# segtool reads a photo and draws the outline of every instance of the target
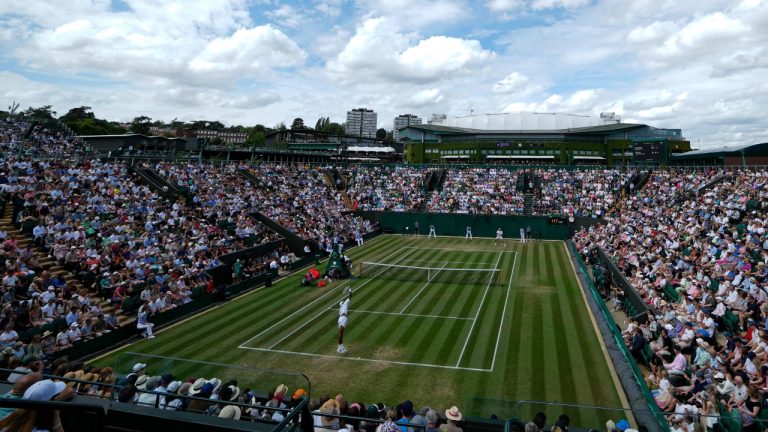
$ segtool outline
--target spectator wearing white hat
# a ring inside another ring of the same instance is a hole
[[[61,423],[58,410],[43,408],[35,409],[18,409],[5,418],[0,421],[0,430],[7,431],[14,431],[33,430],[57,432],[64,432]],[[37,382],[28,387],[24,393],[23,399],[42,402],[54,400],[57,401],[65,401],[70,399],[74,395],[74,391],[66,386],[65,382],[46,379]]]
[[[444,412],[447,419],[446,424],[441,426],[440,430],[448,432],[462,432],[462,428],[456,424],[461,421],[463,417],[457,406],[453,406]]]

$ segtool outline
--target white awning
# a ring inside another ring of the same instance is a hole
[[[522,156],[516,155],[488,155],[485,159],[554,159],[555,156],[548,155],[550,156],[528,155]]]
[[[351,146],[346,149],[350,152],[366,152],[389,153],[394,153],[395,149],[391,147],[375,147],[355,146]]]
[[[605,158],[604,157],[594,156],[574,156],[573,159],[576,160],[605,160]]]
[[[440,157],[444,159],[469,159],[469,156],[467,155],[444,155]]]

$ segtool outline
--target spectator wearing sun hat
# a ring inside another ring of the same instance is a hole
[[[35,383],[44,379],[40,373],[29,373],[19,378],[14,384],[11,390],[7,393],[0,395],[0,399],[22,399],[24,394],[29,387]],[[12,408],[0,408],[0,420],[11,414],[16,409]]]
[[[182,381],[173,381],[168,384],[166,391],[169,395],[165,396],[161,406],[162,409],[175,411],[180,409],[183,403],[183,401],[180,397],[179,391],[182,385]]]
[[[199,378],[193,385],[189,392],[190,396],[193,396],[197,398],[209,399],[214,389],[214,384],[208,382],[203,378]],[[208,401],[195,399],[190,402],[187,408],[188,411],[195,412],[204,412],[211,406],[211,400]]]
[[[240,420],[241,414],[241,408],[237,406],[233,405],[228,405],[221,409],[218,415],[219,419],[220,418],[235,420]]]
[[[31,430],[49,430],[53,432],[63,431],[58,411],[54,410],[38,408],[33,410],[21,409],[15,411],[7,417],[0,421],[0,430],[14,431],[19,430],[29,429],[32,424]],[[74,393],[71,388],[67,388],[64,382],[47,379],[36,382],[27,388],[22,399],[41,402],[54,400],[57,401],[64,401],[70,399]]]
[[[462,421],[463,415],[456,406],[452,406],[452,407],[446,410],[445,413],[447,420],[446,424],[441,426],[441,431],[454,432],[462,432],[462,428],[458,426],[458,422]]]

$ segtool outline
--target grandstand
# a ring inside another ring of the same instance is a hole
[[[422,431],[459,419],[466,431],[550,429],[560,414],[567,414],[573,428],[600,429],[610,420],[618,429],[679,430],[705,427],[730,431],[764,428],[768,413],[762,403],[768,367],[768,295],[767,170],[760,166],[722,166],[738,153],[690,155],[714,165],[687,168],[523,167],[510,164],[433,166],[348,163],[325,158],[322,164],[258,161],[171,160],[153,150],[102,155],[58,125],[16,116],[0,119],[0,200],[3,280],[0,376],[10,396],[0,399],[10,430],[33,413],[46,413],[30,420],[50,429],[57,418],[66,430],[336,430],[369,431],[392,428],[389,419]],[[301,286],[310,267],[325,271],[328,255],[341,249],[352,262],[353,278],[324,280],[325,286]],[[649,126],[618,124],[562,133],[564,140],[579,134],[608,142],[612,133],[645,134]],[[348,287],[352,292],[346,354],[335,353],[339,299]],[[446,145],[468,134],[481,143],[491,132],[468,132],[430,125],[417,129]],[[739,155],[760,158],[761,145]],[[438,235],[426,237],[432,225]]]

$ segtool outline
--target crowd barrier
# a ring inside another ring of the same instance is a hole
[[[610,357],[630,405],[636,412],[635,416],[638,423],[644,424],[651,432],[660,431],[669,432],[669,426],[662,411],[658,406],[646,383],[645,378],[636,361],[630,352],[623,339],[618,326],[592,280],[586,266],[579,253],[573,241],[569,240],[567,244],[573,260],[577,266],[577,272],[586,289],[588,303],[596,320]]]

